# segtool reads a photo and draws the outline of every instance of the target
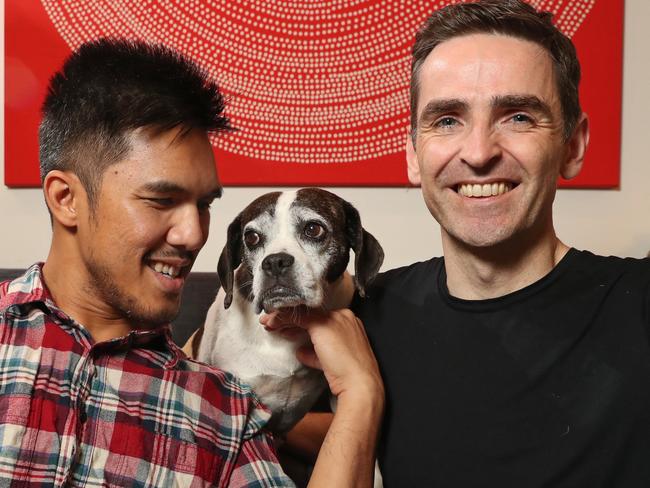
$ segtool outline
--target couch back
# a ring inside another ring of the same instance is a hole
[[[200,272],[192,272],[188,277],[184,289],[182,297],[181,306],[178,317],[172,323],[172,335],[175,341],[178,345],[183,346],[192,333],[203,324],[208,309],[216,296],[219,286],[219,281],[216,273]],[[0,282],[18,277],[26,270],[23,269],[12,269],[0,268]]]

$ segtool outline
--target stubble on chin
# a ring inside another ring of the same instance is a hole
[[[166,305],[159,308],[148,307],[137,297],[121,289],[107,267],[93,258],[86,263],[90,280],[87,284],[88,292],[98,300],[102,301],[123,317],[130,324],[133,329],[151,329],[168,324],[178,316],[180,305],[177,297],[170,296]]]

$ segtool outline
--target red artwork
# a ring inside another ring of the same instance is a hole
[[[39,186],[37,130],[47,80],[72,50],[91,38],[118,36],[164,43],[189,55],[218,81],[228,100],[227,112],[238,132],[212,140],[223,184],[257,186],[270,185],[407,186],[404,146],[409,118],[408,89],[411,45],[417,28],[430,12],[456,0],[326,0],[318,2],[287,2],[279,0],[83,0],[5,0],[5,185],[16,187]],[[561,186],[605,188],[618,187],[620,168],[623,0],[530,0],[534,6],[554,12],[557,26],[575,41],[583,67],[582,104],[591,119],[592,139],[583,173],[571,182],[560,181]]]

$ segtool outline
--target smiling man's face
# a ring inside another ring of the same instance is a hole
[[[571,145],[563,136],[562,114],[551,57],[543,48],[532,42],[504,35],[472,34],[445,41],[433,49],[422,65],[419,78],[418,124],[414,140],[407,143],[409,178],[413,184],[420,184],[426,204],[442,228],[443,244],[485,248],[528,236],[553,233],[551,210],[558,176],[573,177],[579,170],[580,164],[573,164]]]
[[[158,135],[151,135],[144,131],[136,131],[131,138],[131,150],[125,159],[108,167],[103,176],[94,212],[89,212],[84,224],[77,229],[86,278],[84,286],[88,300],[108,313],[126,317],[128,321],[138,327],[150,327],[170,322],[178,312],[183,285],[198,252],[206,242],[210,219],[209,206],[220,191],[211,145],[206,134],[198,129],[182,135],[177,128]]]

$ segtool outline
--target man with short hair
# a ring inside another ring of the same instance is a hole
[[[488,0],[449,6],[434,13],[417,35],[413,51],[411,90],[412,130],[406,146],[410,182],[421,186],[425,203],[441,228],[444,256],[382,273],[362,298],[356,297],[352,306],[365,325],[386,385],[387,403],[378,456],[386,487],[419,486],[470,487],[648,487],[650,478],[650,261],[598,256],[566,246],[554,233],[552,207],[558,177],[573,178],[580,171],[589,136],[588,121],[578,102],[579,65],[573,45],[551,22],[551,17],[518,0]]]
[[[270,416],[247,387],[230,374],[188,359],[172,341],[168,324],[178,312],[183,284],[198,253],[207,240],[211,202],[222,194],[208,135],[230,130],[219,88],[189,60],[161,46],[118,40],[100,40],[82,45],[51,80],[40,129],[40,154],[43,191],[52,220],[53,237],[47,262],[33,265],[21,278],[0,284],[0,486],[210,486],[249,487],[294,486],[279,467],[269,434],[263,429]],[[315,356],[307,357],[311,364],[323,368],[340,404],[309,486],[371,486],[375,439],[383,405],[383,387],[361,323],[347,320],[328,328],[316,316],[305,326],[314,341]]]

